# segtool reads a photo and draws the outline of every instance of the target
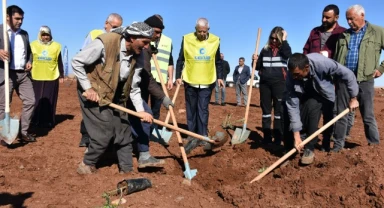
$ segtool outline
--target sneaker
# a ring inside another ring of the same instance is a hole
[[[159,159],[154,158],[156,157],[150,156],[149,158],[145,160],[140,158],[139,158],[138,162],[138,166],[139,168],[154,167],[161,167],[165,164],[165,160]]]
[[[78,167],[77,172],[77,173],[82,175],[87,174],[92,174],[96,172],[96,170],[95,166],[89,165],[84,164],[84,162],[81,162]]]
[[[330,149],[330,152],[336,153],[340,152],[343,148],[339,147],[332,147],[334,148]]]
[[[306,149],[305,149],[302,157],[301,158],[301,163],[305,165],[309,165],[309,164],[313,163],[314,159],[314,154],[312,150]]]
[[[119,174],[126,174],[133,173],[133,168],[132,167],[130,168],[120,168],[119,166]]]
[[[222,101],[221,106],[226,106],[226,104],[227,103],[223,102]]]

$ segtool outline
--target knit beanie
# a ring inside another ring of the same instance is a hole
[[[155,15],[152,16],[148,18],[144,21],[145,23],[152,27],[163,29],[165,28],[162,21],[161,22],[160,18]]]

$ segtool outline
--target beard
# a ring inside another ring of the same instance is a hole
[[[333,27],[336,23],[336,21],[330,22],[329,22],[325,21],[327,22],[322,22],[322,27],[326,30],[327,30]]]

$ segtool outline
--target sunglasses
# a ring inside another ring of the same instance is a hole
[[[278,38],[270,37],[270,40],[278,40]]]

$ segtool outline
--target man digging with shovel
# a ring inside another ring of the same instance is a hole
[[[149,46],[150,40],[153,34],[153,29],[145,23],[139,22],[122,29],[121,34],[117,33],[108,33],[101,35],[87,46],[73,58],[72,65],[75,73],[81,85],[85,92],[78,90],[79,95],[85,94],[86,98],[80,96],[83,117],[86,128],[90,134],[91,138],[88,150],[85,154],[83,160],[80,164],[77,171],[80,174],[89,174],[95,172],[95,166],[102,154],[104,153],[113,138],[117,148],[118,164],[120,173],[127,173],[133,171],[132,157],[132,143],[131,129],[127,114],[109,107],[112,102],[123,107],[128,99],[132,100],[137,110],[143,121],[152,122],[153,117],[150,114],[143,111],[143,105],[140,93],[140,89],[137,85],[135,80],[143,67],[143,58],[139,56],[144,48]]]
[[[349,102],[350,111],[356,109],[359,105],[356,97],[358,93],[358,87],[355,76],[352,71],[333,60],[326,57],[318,53],[313,53],[306,55],[295,52],[288,61],[288,66],[289,72],[286,81],[286,91],[283,99],[284,109],[284,135],[285,140],[284,144],[287,151],[291,150],[295,146],[299,151],[305,149],[300,162],[305,165],[311,164],[314,160],[314,149],[317,142],[317,136],[313,139],[304,147],[300,145],[302,141],[300,137],[300,133],[306,133],[306,135],[311,135],[317,131],[322,111],[324,123],[328,123],[333,117],[333,107],[335,100],[335,89],[332,80],[335,79],[344,81],[348,87],[343,90],[347,90],[351,98]],[[323,141],[328,141],[333,131],[332,126],[324,131],[323,137]],[[329,149],[330,143],[323,143],[323,147]]]

